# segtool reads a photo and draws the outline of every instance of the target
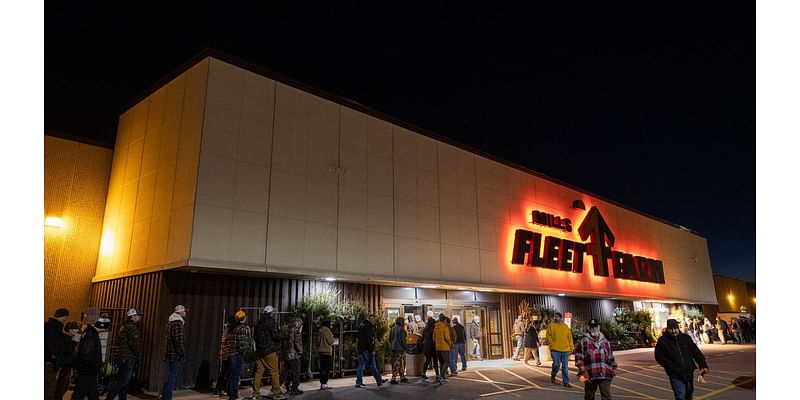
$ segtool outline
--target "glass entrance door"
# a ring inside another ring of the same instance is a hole
[[[488,348],[489,346],[488,358],[493,359],[498,359],[503,358],[502,337],[502,332],[500,326],[500,311],[498,306],[487,306],[488,319],[487,323],[488,337]]]

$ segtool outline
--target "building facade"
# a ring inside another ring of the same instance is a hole
[[[111,168],[91,300],[93,306],[108,309],[142,308],[145,313],[145,359],[138,376],[153,390],[163,382],[161,330],[175,304],[191,308],[187,322],[189,356],[179,381],[181,387],[194,386],[205,367],[214,371],[223,315],[238,307],[262,307],[269,303],[286,312],[304,295],[335,286],[347,298],[360,300],[390,316],[456,314],[467,324],[480,315],[487,335],[483,352],[490,357],[510,356],[509,330],[520,301],[551,306],[582,318],[609,317],[617,306],[656,309],[666,303],[717,304],[706,240],[695,233],[445,139],[352,102],[322,92],[219,53],[202,54],[121,115]]]

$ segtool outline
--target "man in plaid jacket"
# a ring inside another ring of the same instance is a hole
[[[579,380],[584,382],[584,400],[594,399],[596,391],[599,387],[602,400],[611,400],[610,386],[617,366],[610,344],[600,331],[598,320],[590,319],[588,323],[588,332],[583,334],[576,344],[574,350],[575,364],[578,369]]]

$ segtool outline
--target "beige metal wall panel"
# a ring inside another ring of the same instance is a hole
[[[94,281],[185,265],[189,257],[193,220],[201,137],[205,108],[205,95],[208,76],[208,58],[190,68],[139,102],[120,116],[109,183],[99,254],[97,254]]]
[[[59,217],[65,222],[62,228],[44,227],[44,317],[50,317],[57,308],[65,307],[71,311],[70,320],[78,320],[81,312],[89,306],[91,285],[91,279],[94,274],[98,251],[109,177],[111,170],[112,150],[71,140],[45,135],[44,140],[44,216]]]

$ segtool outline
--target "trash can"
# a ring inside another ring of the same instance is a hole
[[[537,350],[539,351],[540,359],[541,362],[552,362],[552,359],[549,347],[549,345],[540,345]]]
[[[406,353],[406,374],[409,376],[422,376],[424,373],[423,368],[424,360],[425,358],[423,354],[410,354]]]

